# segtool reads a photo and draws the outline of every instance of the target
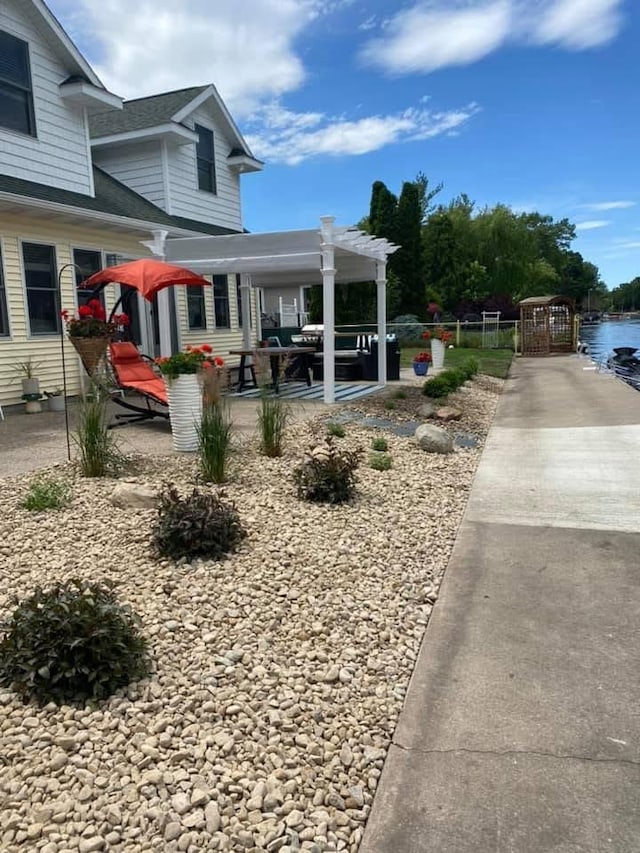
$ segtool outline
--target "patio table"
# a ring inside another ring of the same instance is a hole
[[[316,347],[293,346],[283,347],[269,347],[250,349],[238,349],[230,350],[229,355],[240,355],[239,378],[237,391],[241,392],[247,384],[246,377],[246,370],[250,369],[252,387],[257,387],[255,371],[255,359],[264,356],[269,356],[272,382],[276,394],[279,388],[279,380],[282,361],[287,358],[300,355],[305,356],[304,367],[305,380],[308,386],[312,385],[311,370],[311,359],[306,356],[316,352]],[[252,364],[247,364],[247,360],[250,356],[254,360]]]

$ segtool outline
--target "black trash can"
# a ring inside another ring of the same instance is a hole
[[[359,360],[362,366],[363,380],[378,381],[378,341],[372,341],[370,345],[370,351],[359,354]],[[397,381],[400,377],[400,349],[398,340],[386,341],[387,375],[387,380],[392,381]]]

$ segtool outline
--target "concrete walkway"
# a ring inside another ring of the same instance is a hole
[[[517,362],[509,379],[476,476],[467,510],[425,638],[359,853],[638,853],[640,849],[640,532],[640,394],[615,379],[589,370],[587,361],[570,356]]]

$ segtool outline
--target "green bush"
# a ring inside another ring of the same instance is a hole
[[[236,550],[239,544],[246,534],[241,524],[239,516],[234,505],[223,500],[223,496],[194,489],[190,495],[181,498],[174,484],[167,484],[161,494],[157,521],[153,531],[153,542],[158,554],[176,559],[185,558],[190,559],[198,556],[219,559]]]
[[[77,430],[73,437],[79,451],[79,462],[82,475],[89,478],[111,476],[117,474],[124,466],[124,458],[117,445],[114,435],[108,428],[106,406],[106,398],[95,385],[79,406]]]
[[[58,510],[69,504],[71,499],[71,491],[68,485],[61,481],[39,477],[31,483],[28,492],[19,505],[23,508],[33,511]]]
[[[466,373],[457,367],[443,371],[440,376],[445,378],[449,385],[452,392],[456,390],[462,385],[463,385],[467,378]]]
[[[471,379],[478,373],[479,369],[479,364],[476,358],[470,357],[463,361],[458,369],[464,373],[466,379]]]
[[[39,702],[82,703],[106,698],[122,687],[149,674],[150,668],[146,640],[139,632],[140,620],[129,607],[118,602],[110,584],[103,585],[77,580],[72,580],[47,590],[38,587],[32,596],[17,604],[0,645],[0,684],[13,689],[25,699],[34,698]]]
[[[376,437],[372,439],[372,449],[375,451],[379,451],[384,452],[388,450],[388,445],[387,440],[383,437]]]
[[[327,432],[329,436],[341,438],[345,437],[346,433],[345,427],[341,424],[336,422],[327,422]]]
[[[384,408],[387,410],[395,410],[396,406],[394,400],[393,400],[388,399],[384,401]]]
[[[355,472],[358,466],[360,457],[359,451],[345,451],[335,448],[331,438],[327,438],[323,443],[310,450],[305,459],[293,472],[299,498],[309,501],[324,503],[342,503],[351,500],[355,494],[356,484]]]
[[[451,385],[443,373],[431,379],[426,381],[423,386],[423,394],[429,398],[438,399],[448,396],[452,390]]]
[[[267,391],[263,389],[258,417],[258,425],[260,436],[260,449],[263,454],[269,457],[277,457],[282,456],[285,431],[290,412],[289,408],[280,398],[269,395]]]
[[[369,467],[375,470],[382,471],[390,470],[392,466],[392,457],[386,453],[378,453],[369,455]]]
[[[233,427],[228,405],[225,401],[217,401],[204,404],[201,421],[198,427],[198,432],[200,463],[200,473],[204,482],[212,482],[217,484],[225,482],[228,462],[232,447],[233,433]]]
[[[394,399],[399,400],[405,399],[407,398],[407,394],[404,390],[400,389],[394,391],[393,396]]]

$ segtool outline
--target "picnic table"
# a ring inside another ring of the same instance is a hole
[[[262,348],[229,350],[229,355],[240,355],[239,376],[237,392],[242,392],[247,384],[246,371],[249,370],[251,387],[257,387],[257,382],[255,370],[255,359],[261,357],[269,357],[272,383],[276,394],[279,389],[279,383],[283,361],[300,356],[304,356],[296,366],[296,373],[302,373],[308,386],[312,385],[311,367],[312,359],[308,357],[316,352],[316,348],[311,346],[271,346]],[[252,359],[251,363],[246,362],[248,358]]]

